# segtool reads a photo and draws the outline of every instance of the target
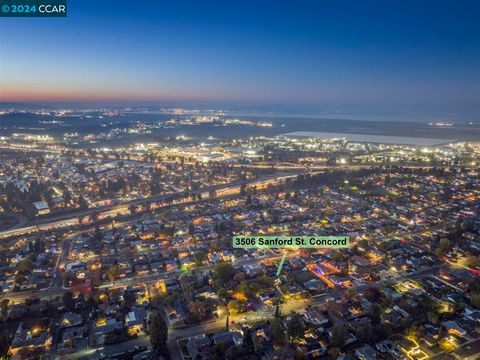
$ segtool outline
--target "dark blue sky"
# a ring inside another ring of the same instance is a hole
[[[477,116],[480,112],[480,1],[341,1],[237,1],[144,1],[68,0],[68,18],[0,18],[0,101],[82,101],[173,104],[192,106],[222,106],[237,109],[288,109],[298,111],[325,111],[443,115],[458,114]]]

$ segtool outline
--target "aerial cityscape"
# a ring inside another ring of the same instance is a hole
[[[407,360],[480,360],[480,40],[480,2],[473,0],[388,3],[379,1],[300,1],[230,2],[218,1],[140,2],[70,0],[66,18],[1,17],[0,30],[0,359],[69,359],[170,360],[234,359]],[[326,246],[326,241],[335,238],[346,246]]]

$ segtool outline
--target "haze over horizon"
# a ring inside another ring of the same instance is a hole
[[[476,22],[480,14],[480,1],[434,1],[390,3],[379,1],[302,1],[298,2],[272,1],[257,2],[206,1],[146,2],[70,0],[67,18],[3,18],[0,22],[0,103],[159,105],[301,113],[416,114],[478,117],[480,112],[480,31]]]

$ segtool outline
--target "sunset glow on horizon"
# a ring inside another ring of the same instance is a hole
[[[212,1],[205,2],[187,1],[160,3],[140,2],[133,9],[127,1],[85,1],[69,1],[68,17],[64,18],[2,18],[0,25],[2,40],[0,47],[0,102],[87,102],[156,103],[173,102],[235,107],[252,106],[280,106],[308,111],[335,111],[444,114],[460,113],[475,116],[480,113],[479,30],[476,20],[480,5],[474,1],[466,1],[461,7],[450,1],[422,2],[408,1],[387,5],[382,1],[303,2],[293,5],[286,1],[257,3]]]

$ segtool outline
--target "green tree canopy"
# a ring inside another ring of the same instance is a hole
[[[163,319],[158,311],[155,311],[151,313],[149,322],[150,338],[151,343],[153,348],[156,353],[162,353],[166,351],[166,344],[168,337],[168,328]]]
[[[218,287],[224,287],[229,281],[233,279],[234,273],[234,268],[231,264],[227,263],[219,263],[214,266],[213,273],[213,278],[215,282]]]
[[[296,341],[304,336],[305,326],[305,325],[299,314],[293,314],[287,324],[287,334],[292,342]]]

